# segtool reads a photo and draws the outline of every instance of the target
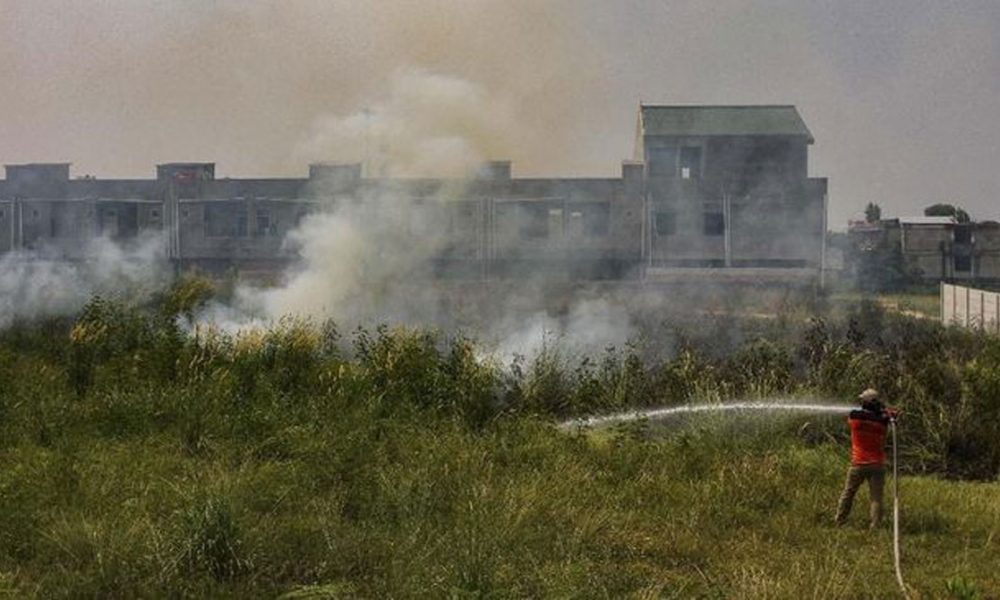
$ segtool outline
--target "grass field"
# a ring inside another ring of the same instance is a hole
[[[735,437],[706,430],[654,442],[623,434],[600,440],[557,433],[550,425],[525,419],[500,422],[473,434],[452,423],[417,419],[387,422],[334,403],[290,420],[251,442],[234,432],[206,430],[203,450],[194,454],[180,431],[109,437],[91,429],[101,417],[70,414],[78,434],[47,448],[23,441],[3,452],[3,586],[11,594],[42,597],[230,596],[241,597],[405,597],[416,596],[556,597],[888,597],[894,594],[889,529],[867,532],[863,497],[848,527],[832,528],[831,514],[844,471],[844,449],[833,445],[807,446],[792,435]],[[925,476],[903,479],[904,563],[908,581],[922,598],[946,597],[950,588],[995,593],[1000,587],[996,558],[1000,556],[998,484],[960,483]]]
[[[872,299],[885,309],[891,311],[918,318],[940,319],[940,292],[935,289],[927,289],[908,292],[884,293],[866,296],[857,292],[842,292],[834,294],[831,299],[833,303],[850,305],[858,302],[867,297]]]
[[[331,327],[292,322],[236,338],[204,333],[195,339],[177,330],[172,317],[97,301],[73,321],[20,325],[0,334],[0,590],[14,597],[284,597],[288,598],[421,597],[878,598],[895,596],[889,529],[866,530],[864,490],[848,527],[834,528],[831,518],[846,466],[847,445],[840,419],[810,417],[689,419],[665,430],[642,422],[599,432],[563,431],[555,424],[567,416],[708,398],[812,395],[841,400],[868,383],[887,389],[907,412],[901,427],[903,458],[903,566],[914,598],[989,598],[1000,594],[1000,488],[997,483],[1000,346],[993,340],[863,308],[845,322],[769,323],[775,330],[712,355],[690,334],[670,357],[645,362],[624,350],[584,363],[545,354],[512,368],[478,359],[474,343],[416,331],[357,332],[346,343]],[[718,338],[703,323],[705,339]]]

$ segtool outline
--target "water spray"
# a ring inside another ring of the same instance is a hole
[[[711,412],[749,411],[758,410],[789,411],[835,414],[846,414],[853,410],[853,406],[829,404],[773,402],[769,401],[753,402],[741,402],[692,404],[678,406],[629,411],[607,415],[582,418],[565,421],[559,425],[564,428],[583,427],[598,427],[640,420],[657,420],[684,414]]]
[[[568,420],[560,424],[561,429],[598,427],[642,420],[657,420],[679,415],[697,413],[762,410],[838,414],[847,414],[856,407],[849,405],[802,403],[788,403],[767,401],[759,402],[742,402],[691,404],[678,406],[628,411],[606,415]],[[893,481],[893,556],[896,579],[904,598],[909,599],[909,594],[902,575],[901,564],[899,518],[898,461],[896,423],[896,419],[893,415],[888,423],[891,434]]]

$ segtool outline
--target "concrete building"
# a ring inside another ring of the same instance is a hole
[[[649,233],[644,252],[648,262],[647,277],[660,278],[676,276],[680,268],[720,268],[737,275],[746,269],[754,269],[763,277],[778,271],[783,277],[811,278],[823,268],[827,190],[827,180],[807,177],[808,147],[815,140],[793,106],[641,106],[639,113],[636,154],[646,165]]]
[[[389,206],[398,235],[444,237],[432,260],[435,276],[486,279],[536,275],[568,279],[640,279],[651,281],[707,277],[719,280],[806,282],[822,278],[827,180],[807,177],[807,147],[814,140],[793,106],[640,106],[634,160],[623,162],[620,176],[611,178],[513,178],[510,162],[492,162],[467,180],[364,178],[360,165],[313,164],[306,178],[264,179],[218,179],[212,163],[171,163],[157,166],[155,179],[71,179],[69,164],[8,165],[0,187],[0,253],[26,249],[70,259],[84,259],[86,239],[101,235],[126,245],[149,232],[162,232],[165,254],[180,268],[194,266],[213,271],[228,269],[278,271],[295,259],[295,252],[283,240],[309,213],[344,206]]]
[[[884,219],[875,223],[853,222],[849,224],[849,235],[853,247],[858,251],[869,252],[878,249],[898,251],[904,272],[913,278],[925,281],[973,281],[1000,281],[1000,222],[959,223],[951,216],[919,216]]]

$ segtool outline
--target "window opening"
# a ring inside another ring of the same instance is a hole
[[[205,236],[210,237],[246,237],[248,232],[248,210],[243,202],[215,202],[204,207],[204,216]]]
[[[723,213],[711,212],[706,212],[704,215],[704,235],[709,236],[720,236],[724,234],[725,230],[725,221]]]
[[[676,217],[674,213],[670,211],[663,211],[655,213],[655,229],[657,234],[662,236],[673,235],[676,233]]]
[[[972,234],[971,227],[963,226],[959,226],[954,229],[954,242],[957,244],[967,244],[971,243]]]
[[[563,219],[563,209],[559,208],[550,208],[548,211],[548,228],[550,235],[562,236],[564,226]]]
[[[662,147],[660,148],[651,148],[649,151],[649,171],[650,175],[659,176],[674,176],[677,166],[677,151],[675,147]]]
[[[266,236],[272,234],[272,227],[269,210],[265,209],[256,209],[256,236]]]
[[[549,236],[549,224],[548,211],[542,207],[532,206],[522,207],[522,220],[520,230],[521,238],[543,238]]]
[[[610,224],[610,206],[607,204],[598,204],[588,207],[584,215],[584,223],[586,234],[593,237],[602,237],[608,235]]]
[[[702,151],[701,147],[693,146],[682,147],[680,154],[680,170],[681,178],[686,179],[699,179],[701,174],[701,159]]]
[[[956,272],[966,272],[966,273],[971,271],[971,256],[967,255],[959,255],[954,257],[954,268]]]
[[[583,237],[584,229],[583,225],[584,217],[584,213],[578,210],[570,211],[570,216],[568,226],[568,232],[570,237],[575,238]]]

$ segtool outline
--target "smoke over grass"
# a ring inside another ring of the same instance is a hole
[[[93,295],[109,295],[134,301],[147,298],[168,283],[171,271],[163,253],[164,244],[161,235],[148,235],[135,240],[127,246],[122,246],[104,237],[93,238],[87,241],[83,254],[87,259],[79,261],[66,261],[45,250],[16,252],[0,256],[0,329],[20,319],[32,319],[71,314],[80,309]]]
[[[599,295],[577,298],[575,289],[554,292],[540,273],[508,284],[487,284],[475,276],[461,280],[442,280],[437,272],[438,260],[452,253],[468,259],[478,234],[473,224],[454,223],[456,203],[474,204],[473,182],[484,161],[504,155],[518,126],[508,107],[490,97],[478,83],[419,69],[404,69],[386,83],[385,101],[344,115],[328,115],[318,120],[299,148],[304,156],[365,160],[370,175],[358,192],[341,193],[332,182],[328,190],[318,181],[318,195],[330,199],[289,234],[284,242],[296,251],[299,261],[284,273],[279,284],[270,288],[240,285],[229,306],[209,305],[199,319],[227,330],[254,327],[290,315],[317,320],[333,319],[344,328],[384,323],[434,327],[469,333],[487,342],[504,356],[536,355],[548,341],[573,352],[597,352],[610,345],[621,347],[631,335],[630,315],[611,298]],[[433,180],[398,179],[417,175],[446,177]]]

